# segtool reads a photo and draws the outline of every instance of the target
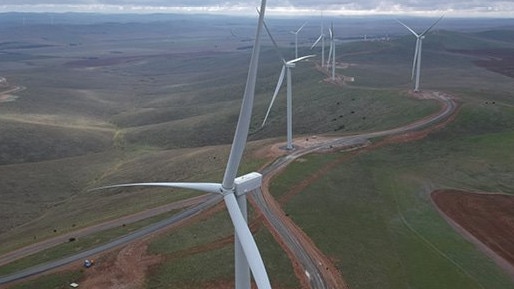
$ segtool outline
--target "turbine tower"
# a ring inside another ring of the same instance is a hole
[[[334,34],[333,22],[331,25],[331,37],[332,43],[333,49],[332,47],[333,52],[332,57],[332,80],[335,81],[335,77],[336,61],[336,48]]]
[[[285,74],[287,77],[287,98],[286,96],[287,102],[287,139],[286,150],[293,150],[292,139],[292,87],[291,68],[294,68],[297,62],[316,56],[314,55],[309,55],[301,57],[288,61],[286,61],[280,52],[279,48],[276,42],[270,32],[265,22],[264,26],[276,50],[280,57],[283,64],[279,79],[265,117],[261,126],[262,127],[264,126],[268,117],[273,104],[277,95],[282,85]]]
[[[304,27],[307,23],[306,21],[297,31],[291,31],[291,34],[295,35],[295,58],[298,58],[298,35],[299,33]]]
[[[321,47],[322,51],[321,56],[321,67],[323,68],[325,65],[325,38],[323,21],[323,17],[322,16],[321,23],[321,30],[320,35],[318,38],[311,47],[311,51],[321,40]]]
[[[335,48],[336,50],[335,43],[334,32],[333,23],[331,23],[331,28],[329,29],[330,39],[330,46],[327,64],[327,67],[330,67],[330,62],[332,62],[332,67],[331,65],[332,71],[331,78],[334,82],[335,78],[335,58],[336,60],[335,53]]]
[[[222,183],[185,183],[171,182],[149,183],[135,183],[121,184],[102,187],[98,189],[140,186],[151,186],[189,189],[222,195],[235,230],[235,283],[236,289],[250,289],[250,270],[259,289],[270,289],[271,285],[259,251],[247,224],[246,217],[246,193],[261,187],[262,178],[261,174],[254,172],[236,178],[238,169],[244,150],[248,135],[254,98],[260,47],[260,36],[264,20],[264,13],[266,5],[266,0],[261,0],[261,5],[256,35],[245,89],[238,121],[225,172]]]
[[[401,21],[397,19],[396,21],[410,31],[416,38],[416,43],[413,62],[412,68],[411,79],[412,80],[416,77],[415,81],[414,92],[418,92],[419,90],[420,75],[421,59],[422,45],[422,41],[427,33],[445,16],[443,14],[437,21],[433,23],[430,27],[420,34],[418,34],[412,29]]]

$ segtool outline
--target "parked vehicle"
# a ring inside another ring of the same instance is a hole
[[[85,268],[89,268],[94,265],[94,260],[90,259],[92,260],[87,259],[85,260],[84,261],[84,266]]]

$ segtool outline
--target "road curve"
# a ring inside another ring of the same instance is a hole
[[[271,178],[293,161],[302,156],[313,152],[334,147],[341,149],[354,147],[368,143],[370,138],[397,135],[422,129],[440,122],[450,117],[457,110],[457,105],[451,97],[438,92],[432,92],[432,98],[438,100],[442,105],[441,109],[436,113],[416,122],[397,128],[377,132],[365,133],[357,135],[337,137],[323,143],[313,145],[309,147],[296,150],[289,154],[279,158],[269,165],[261,170],[263,177],[263,183],[261,189],[252,194],[253,200],[275,233],[274,236],[280,238],[279,243],[286,246],[285,250],[294,255],[305,273],[305,281],[309,284],[310,288],[348,288],[343,279],[336,279],[328,269],[327,265],[322,263],[322,254],[313,244],[315,243],[306,240],[307,236],[299,227],[295,225],[290,218],[284,217],[285,213],[271,195],[268,188]],[[300,234],[303,238],[298,238]],[[315,247],[309,249],[308,246]]]

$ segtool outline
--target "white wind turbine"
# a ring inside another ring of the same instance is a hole
[[[323,19],[322,17],[321,24],[321,30],[320,35],[318,38],[311,47],[311,51],[321,40],[322,55],[321,56],[321,67],[323,68],[325,65],[325,37],[324,30]]]
[[[261,127],[264,126],[276,97],[282,85],[285,75],[287,75],[287,113],[287,141],[286,150],[293,150],[292,139],[292,89],[291,68],[294,68],[297,62],[316,56],[314,55],[309,55],[301,57],[288,61],[286,61],[280,52],[279,48],[276,42],[270,32],[265,22],[264,26],[275,48],[281,59],[283,64],[279,79],[271,101]]]
[[[298,35],[299,33],[304,27],[307,23],[306,21],[297,31],[291,31],[290,33],[294,35],[295,35],[295,58],[298,58]]]
[[[259,18],[253,52],[251,58],[247,80],[236,130],[222,183],[186,183],[170,182],[148,183],[134,183],[106,186],[98,189],[139,186],[151,186],[189,189],[222,195],[234,226],[235,234],[235,289],[250,289],[250,270],[259,289],[267,289],[271,288],[270,282],[259,251],[247,224],[246,193],[261,187],[262,178],[261,174],[254,172],[236,178],[238,169],[244,150],[248,135],[253,105],[260,47],[260,36],[264,20],[264,13],[266,5],[266,0],[261,0],[261,5]]]
[[[331,78],[334,82],[335,78],[335,63],[336,63],[335,59],[336,59],[335,55],[335,51],[336,47],[335,44],[334,31],[333,24],[332,22],[331,27],[329,30],[330,38],[330,46],[328,58],[327,63],[327,67],[330,67],[330,61],[332,64],[332,73]]]
[[[420,73],[421,62],[422,42],[426,34],[445,16],[443,15],[427,29],[422,33],[418,34],[412,29],[408,26],[399,20],[395,20],[411,32],[416,38],[416,43],[412,69],[411,79],[412,81],[416,75],[414,90],[415,92],[419,92]]]

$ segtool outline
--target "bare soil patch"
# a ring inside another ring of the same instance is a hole
[[[432,199],[441,212],[446,216],[448,221],[461,233],[462,233],[482,249],[484,245],[491,250],[496,256],[489,254],[492,252],[485,250],[498,264],[509,272],[514,278],[514,196],[502,194],[480,193],[474,193],[456,190],[438,190],[431,193]]]
[[[84,281],[80,283],[81,287],[94,289],[113,288],[127,289],[138,288],[142,288],[144,284],[145,274],[150,266],[161,262],[161,257],[158,255],[147,255],[146,251],[147,247],[147,242],[143,240],[132,243],[123,248],[114,258],[105,258],[104,261],[86,270]]]

